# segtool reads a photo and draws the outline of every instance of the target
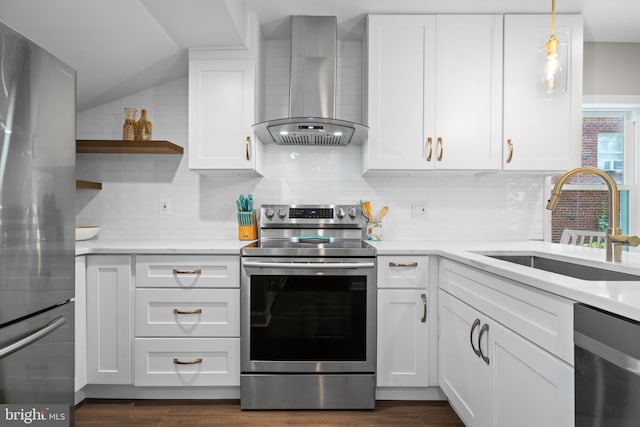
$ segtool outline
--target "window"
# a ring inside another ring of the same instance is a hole
[[[622,185],[626,183],[624,171],[625,159],[625,124],[631,120],[630,112],[612,112],[585,110],[583,114],[582,157],[582,166],[591,166],[605,171],[612,176],[618,185]],[[586,175],[581,183],[601,184],[602,182],[599,178]]]
[[[582,158],[582,166],[596,167],[606,172],[614,178],[620,190],[621,207],[620,212],[620,226],[623,233],[637,234],[637,224],[630,224],[630,211],[638,211],[635,200],[637,181],[634,170],[637,162],[634,156],[637,136],[636,127],[637,108],[633,106],[611,108],[607,107],[591,107],[583,109]],[[603,231],[609,226],[608,209],[608,195],[606,187],[600,178],[590,175],[582,174],[573,178],[564,186],[562,196],[555,210],[546,215],[545,240],[559,242],[562,232],[565,228],[581,230]],[[557,177],[551,177],[547,181],[548,193]]]

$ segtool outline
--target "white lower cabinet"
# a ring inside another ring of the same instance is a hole
[[[156,256],[137,256],[136,261],[134,386],[240,386],[240,359],[239,256],[160,255]]]
[[[378,345],[377,386],[404,386],[424,387],[428,386],[428,367],[427,363],[428,335],[426,289],[410,289],[406,290],[386,289],[378,289]]]
[[[135,338],[135,386],[239,386],[240,364],[240,344],[238,338]]]
[[[429,258],[425,256],[404,256],[398,257],[378,256],[377,347],[377,370],[376,375],[378,387],[428,387],[429,383],[429,328],[433,319],[428,308],[428,275]]]
[[[87,313],[86,308],[86,261],[85,256],[77,256],[75,260],[75,330],[75,391],[76,393],[87,385],[87,325],[86,317]]]
[[[87,310],[87,379],[89,384],[131,384],[132,378],[132,323],[131,319],[133,286],[132,287],[131,257],[127,255],[92,255],[87,257],[87,282],[86,286]]]
[[[439,385],[447,396],[451,404],[467,426],[481,425],[486,416],[482,412],[490,403],[488,399],[490,379],[490,371],[476,352],[480,324],[486,319],[480,313],[446,293],[439,290],[439,328],[440,332],[439,351]]]
[[[136,336],[162,337],[167,336],[202,336],[239,337],[239,289],[145,289],[136,289],[135,296],[135,324]]]
[[[531,337],[522,336],[461,299],[441,289],[439,293],[439,384],[451,404],[467,426],[498,426],[502,427],[519,426],[572,426],[574,422],[573,411],[573,366],[531,341]],[[444,287],[455,293],[457,289],[455,282],[467,273],[473,274],[473,269],[459,267],[451,263],[443,262],[440,272],[444,279]],[[477,297],[469,298],[468,302],[475,303],[474,298],[484,303],[479,303],[488,313],[492,312],[491,298],[479,286],[474,288]],[[503,309],[508,310],[509,300],[503,300]],[[478,283],[491,276],[480,274]],[[530,309],[522,318],[535,312]],[[562,308],[559,318],[565,314]]]

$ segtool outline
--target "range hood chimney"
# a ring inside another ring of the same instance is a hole
[[[253,128],[263,143],[274,143],[284,145],[337,145],[360,144],[367,138],[368,128],[363,125],[335,118],[337,54],[337,18],[333,16],[291,16],[291,53],[289,117],[255,124]]]

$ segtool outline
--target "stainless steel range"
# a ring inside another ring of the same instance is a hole
[[[375,405],[376,330],[376,267],[375,249],[363,241],[363,218],[359,205],[263,205],[260,211],[260,240],[243,248],[241,262],[241,409],[372,409]]]

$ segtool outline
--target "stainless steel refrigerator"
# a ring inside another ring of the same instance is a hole
[[[22,404],[27,411],[30,405],[51,404],[73,405],[74,385],[74,311],[75,201],[75,73],[73,69],[4,24],[0,23],[0,406]]]

